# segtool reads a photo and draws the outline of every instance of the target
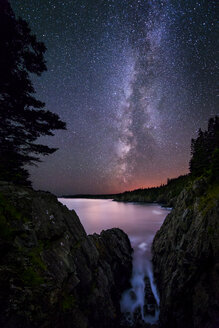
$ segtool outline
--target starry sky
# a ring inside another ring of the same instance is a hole
[[[38,40],[44,42],[47,48],[45,56],[48,70],[40,77],[32,77],[36,93],[36,97],[46,103],[46,109],[58,113],[67,124],[67,131],[56,131],[54,137],[48,137],[40,140],[51,146],[60,148],[57,152],[43,159],[43,163],[30,169],[33,186],[38,189],[48,190],[57,194],[97,193],[115,193],[142,187],[156,186],[166,182],[167,178],[173,178],[188,172],[191,138],[196,136],[198,128],[206,128],[208,119],[218,113],[217,101],[216,22],[216,1],[210,0],[33,0],[10,0],[11,5],[16,15],[28,21],[33,33],[37,35]]]

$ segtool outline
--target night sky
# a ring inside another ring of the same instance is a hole
[[[28,21],[33,33],[37,35],[39,41],[45,42],[47,48],[46,57],[48,70],[40,77],[33,77],[37,97],[46,103],[46,108],[57,113],[67,124],[67,131],[56,131],[54,137],[43,138],[44,143],[60,148],[57,152],[45,158],[38,168],[31,168],[33,187],[51,191],[57,194],[90,193],[113,193],[136,188],[159,185],[166,180],[188,172],[191,138],[196,136],[199,127],[205,129],[209,118],[218,114],[217,103],[216,74],[218,68],[216,62],[216,1],[170,0],[49,0],[10,0],[12,7],[16,14]]]

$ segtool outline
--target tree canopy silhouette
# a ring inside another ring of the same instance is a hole
[[[190,172],[195,176],[200,176],[204,174],[208,174],[215,178],[219,178],[219,117],[215,115],[215,118],[210,118],[207,131],[203,132],[200,128],[196,139],[192,139],[191,146],[191,151],[192,157],[190,161]]]
[[[44,43],[37,41],[36,36],[32,34],[27,22],[20,18],[16,19],[11,7],[7,0],[0,0],[0,69],[1,73],[0,78],[0,179],[11,181],[20,184],[31,184],[28,180],[29,174],[25,166],[40,162],[40,155],[46,155],[51,154],[57,150],[57,148],[52,148],[45,145],[34,143],[41,136],[53,136],[53,130],[66,128],[65,122],[61,121],[58,115],[42,108],[46,105],[34,97],[35,91],[30,78],[30,73],[39,75],[46,70],[46,65],[44,55],[46,48]]]

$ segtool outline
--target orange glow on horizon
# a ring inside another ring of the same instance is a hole
[[[116,185],[113,186],[112,191],[113,192],[108,192],[112,194],[122,193],[128,191],[133,191],[139,189],[145,189],[150,188],[159,187],[162,185],[166,184],[168,179],[173,179],[177,178],[182,175],[188,174],[188,169],[182,168],[184,169],[177,169],[173,172],[174,171],[171,172],[163,173],[164,178],[160,178],[160,177],[155,178],[154,176],[149,179],[145,177],[140,181],[132,182],[129,185],[125,186],[125,185],[117,187]]]

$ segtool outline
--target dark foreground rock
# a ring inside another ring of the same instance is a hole
[[[156,235],[153,244],[153,261],[155,274],[161,299],[160,318],[162,328],[219,328],[219,228],[218,224],[219,218],[219,186],[215,184],[210,186],[205,179],[199,179],[182,192],[179,197],[176,206],[167,217],[163,225]]]
[[[122,292],[128,285],[132,269],[131,246],[127,235],[119,229],[104,230],[100,235],[95,234],[88,237],[75,211],[70,211],[64,206],[58,202],[56,197],[49,193],[33,191],[29,188],[21,188],[5,183],[0,183],[0,327],[7,328],[45,328],[49,327],[62,328],[114,328],[119,326],[120,314],[119,300]]]

